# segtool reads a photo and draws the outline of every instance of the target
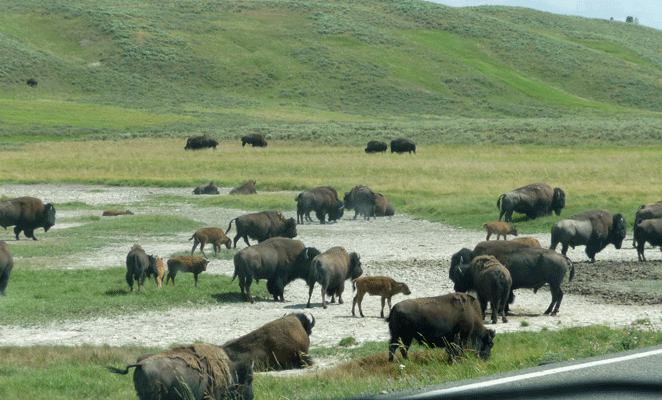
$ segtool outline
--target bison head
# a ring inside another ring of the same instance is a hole
[[[486,329],[482,334],[479,334],[475,341],[474,345],[474,349],[476,353],[477,357],[483,360],[488,360],[491,355],[491,350],[493,346],[493,339],[496,334],[494,330],[490,329]]]
[[[560,217],[561,211],[565,206],[565,194],[563,190],[559,188],[555,188],[553,197],[552,202],[550,206],[550,211],[554,211],[558,217],[559,215]]]
[[[613,219],[612,228],[611,228],[609,241],[615,245],[616,249],[620,249],[623,241],[626,235],[626,222],[624,218],[621,214],[614,214]]]
[[[361,276],[363,273],[362,266],[359,255],[357,253],[353,252],[350,254],[349,275],[351,276],[352,280],[357,278]]]
[[[466,292],[470,290],[474,287],[474,277],[471,272],[468,264],[460,264],[452,268],[453,274],[454,290],[457,292]]]
[[[46,233],[55,223],[55,221],[56,211],[54,207],[51,203],[47,203],[44,208],[44,223],[43,227]]]

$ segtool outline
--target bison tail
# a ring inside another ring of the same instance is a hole
[[[132,368],[139,366],[139,364],[130,364],[132,365],[128,365],[125,370],[120,369],[110,366],[104,366],[113,373],[125,375],[128,374],[129,370]]]
[[[228,234],[231,228],[232,224],[237,218],[235,218],[231,220],[227,229],[226,230],[226,235]]]
[[[568,261],[570,264],[571,265],[570,270],[569,281],[573,281],[572,280],[574,276],[575,270],[574,263],[568,259]]]
[[[501,194],[503,195],[500,195],[497,201],[497,205],[496,203],[498,209],[501,209],[501,200],[504,198],[505,194]]]
[[[190,236],[192,237],[188,239],[189,241],[195,238],[193,237],[196,235],[192,235],[194,236]]]

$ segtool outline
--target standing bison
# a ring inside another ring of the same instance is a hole
[[[188,400],[221,399],[252,400],[254,396],[252,387],[253,375],[251,366],[245,363],[232,362],[221,346],[201,343],[196,343],[186,346],[181,346],[156,354],[147,354],[139,357],[136,363],[127,366],[124,370],[113,367],[106,367],[111,371],[118,374],[126,375],[131,368],[135,368],[133,379],[135,389],[140,400]]]
[[[380,152],[383,153],[387,151],[388,147],[386,143],[382,141],[372,140],[370,141],[369,141],[366,148],[365,147],[365,152],[369,154],[372,153],[376,153]]]
[[[255,330],[239,338],[226,342],[223,347],[229,358],[235,362],[242,362],[252,365],[255,371],[279,370],[297,368],[302,368],[312,365],[312,361],[308,354],[310,343],[310,335],[315,323],[314,317],[309,318],[302,313],[292,313],[281,318],[270,322]]]
[[[536,183],[522,187],[501,195],[498,199],[497,206],[500,210],[499,222],[505,213],[505,222],[512,222],[512,216],[513,212],[521,213],[526,215],[528,219],[533,219],[544,216],[549,215],[554,211],[558,217],[565,206],[565,194],[561,188],[554,188],[544,183]]]
[[[227,249],[231,249],[232,242],[220,228],[208,227],[210,228],[203,228],[195,232],[189,240],[194,240],[194,242],[191,253],[191,257],[199,243],[200,247],[200,250],[204,257],[208,258],[203,250],[206,243],[212,243],[215,256],[221,251],[221,245],[225,245]]]
[[[646,261],[644,254],[644,247],[647,242],[652,246],[662,246],[662,219],[649,219],[645,220],[636,220],[634,227],[634,240],[636,244],[638,259],[640,261]]]
[[[366,186],[362,185],[357,185],[350,190],[350,192],[345,192],[343,201],[345,208],[347,211],[354,209],[355,213],[353,218],[356,219],[357,215],[363,215],[365,220],[375,216],[375,211],[377,204],[377,197],[376,193]]]
[[[195,137],[190,137],[188,138],[185,146],[185,150],[197,150],[201,149],[212,148],[215,150],[219,142],[215,139],[211,138],[207,136],[197,136]]]
[[[242,146],[243,147],[247,144],[251,145],[253,147],[266,147],[267,143],[263,135],[262,134],[252,133],[254,134],[249,134],[241,138]]]
[[[281,212],[275,211],[264,211],[256,213],[246,214],[231,220],[225,234],[228,234],[231,229],[232,224],[235,220],[237,233],[234,239],[234,247],[235,249],[239,238],[243,238],[246,244],[250,246],[248,238],[254,239],[260,242],[264,241],[272,237],[282,237],[293,238],[297,236],[296,225],[296,221],[292,218],[286,219]]]
[[[210,183],[206,185],[202,185],[198,186],[193,190],[193,194],[203,194],[216,195],[220,194],[220,193],[217,186],[215,186],[212,180]]]
[[[573,248],[579,245],[586,245],[585,251],[591,262],[595,262],[595,255],[602,250],[609,244],[613,244],[619,250],[626,235],[626,222],[624,218],[621,214],[612,215],[609,211],[599,209],[584,212],[559,221],[551,229],[551,244],[550,249],[555,250],[560,242],[562,246],[561,254],[566,255],[569,246]]]
[[[416,155],[416,146],[414,142],[408,139],[400,138],[395,139],[390,142],[391,149],[391,153],[396,153],[401,154],[406,152],[411,154],[412,152]]]
[[[144,280],[152,275],[156,277],[160,275],[156,265],[156,259],[151,255],[147,255],[140,245],[135,244],[131,249],[127,255],[126,260],[127,271],[126,276],[126,280],[130,288],[130,291],[133,291],[133,284],[134,280],[137,281],[138,287],[138,293],[140,293]]]
[[[14,226],[13,230],[17,240],[19,240],[19,234],[23,231],[26,237],[38,240],[34,235],[34,230],[38,228],[43,228],[46,233],[55,223],[56,210],[51,203],[43,204],[42,200],[32,197],[27,196],[11,199],[0,203],[0,225],[5,229],[10,226]]]
[[[230,192],[228,193],[231,195],[244,195],[257,194],[255,186],[256,182],[253,180],[249,180],[242,185],[241,186],[232,188]]]
[[[6,242],[0,240],[0,295],[6,296],[6,290],[11,272],[13,268],[14,264],[12,257],[9,250],[9,247]]]
[[[328,214],[328,221],[334,221],[340,219],[344,213],[344,203],[338,199],[337,191],[333,187],[328,186],[324,187],[319,187],[307,190],[298,194],[295,198],[297,205],[297,224],[304,224],[304,219],[311,221],[309,213],[314,211],[321,224],[326,224],[325,218]]]
[[[174,287],[175,283],[175,278],[178,272],[187,273],[194,273],[194,286],[197,287],[198,279],[199,274],[207,270],[208,260],[204,258],[196,256],[179,256],[170,258],[167,262],[168,272],[166,279],[166,286],[170,280]]]
[[[332,296],[331,303],[335,303],[335,296],[338,296],[338,303],[343,304],[342,295],[344,288],[344,282],[348,279],[355,279],[361,276],[363,272],[359,256],[356,252],[349,253],[342,247],[336,246],[317,256],[312,260],[311,267],[311,274],[321,286],[322,302],[323,308],[327,309],[326,295]],[[307,307],[310,308],[310,303],[313,287],[309,287],[309,297]]]
[[[408,358],[408,351],[411,344],[414,340],[423,345],[430,347],[446,348],[450,362],[460,349],[469,348],[475,352],[477,357],[486,360],[490,358],[495,331],[485,328],[479,302],[475,297],[462,293],[452,293],[443,296],[405,300],[398,303],[393,307],[387,321],[389,325],[390,336],[389,351],[389,361],[393,361],[395,352],[399,347],[403,358]]]

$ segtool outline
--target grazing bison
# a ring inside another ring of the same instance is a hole
[[[140,245],[135,244],[131,249],[127,255],[126,260],[127,271],[126,276],[126,280],[130,288],[130,291],[133,291],[133,281],[136,280],[138,285],[138,293],[139,293],[146,277],[153,275],[158,276],[158,272],[155,258],[151,255],[147,255]]]
[[[391,302],[392,296],[401,293],[406,295],[410,295],[411,291],[406,283],[398,282],[389,277],[379,276],[367,276],[357,278],[353,280],[353,288],[356,288],[357,293],[353,300],[352,311],[352,315],[355,315],[355,307],[357,304],[361,317],[364,317],[361,305],[363,299],[366,293],[374,296],[379,295],[381,298],[381,311],[380,316],[384,318],[384,310],[385,302],[388,301],[389,311],[392,307]]]
[[[297,205],[297,224],[304,224],[304,219],[311,221],[309,214],[312,211],[314,211],[321,224],[326,224],[325,218],[328,214],[329,221],[334,221],[340,219],[344,213],[344,203],[338,199],[337,192],[333,187],[327,186],[325,187],[319,187],[307,190],[298,194],[295,198]]]
[[[526,215],[528,219],[533,219],[544,216],[549,215],[554,211],[558,217],[565,206],[565,194],[561,188],[554,188],[544,183],[536,183],[522,187],[501,195],[498,199],[497,206],[500,210],[499,222],[505,213],[505,222],[512,222],[512,216],[513,212],[521,213]]]
[[[232,195],[242,195],[257,194],[255,186],[256,182],[253,180],[248,180],[248,181],[243,184],[243,185],[236,187],[232,188],[229,194]]]
[[[585,251],[591,262],[595,262],[595,255],[603,249],[609,244],[613,244],[619,250],[626,235],[626,222],[624,218],[621,214],[612,215],[609,211],[599,209],[584,212],[559,221],[551,229],[551,244],[550,249],[555,250],[560,242],[562,246],[561,254],[566,255],[569,246],[573,248],[579,245],[586,245]]]
[[[414,142],[408,139],[400,138],[395,139],[390,142],[391,149],[391,153],[395,152],[401,154],[406,152],[411,154],[412,152],[416,155],[416,146]]]
[[[0,295],[6,296],[6,290],[11,272],[13,268],[14,263],[9,250],[9,247],[6,242],[0,240]]]
[[[204,247],[206,243],[212,243],[215,256],[221,251],[221,245],[225,245],[227,249],[231,248],[232,241],[225,234],[222,230],[223,229],[210,227],[201,229],[195,232],[189,240],[194,240],[194,242],[191,253],[192,256],[199,243],[200,245],[200,250],[204,257],[208,258],[204,252]]]
[[[210,182],[210,183],[206,185],[202,185],[198,186],[193,190],[193,194],[197,194],[197,195],[201,194],[216,195],[220,194],[218,187],[214,185],[213,181]]]
[[[364,216],[364,219],[368,219],[375,216],[375,212],[377,200],[376,194],[369,187],[362,185],[357,185],[348,192],[345,193],[343,201],[346,210],[355,210],[354,220],[359,214]]]
[[[236,227],[237,233],[234,239],[234,247],[235,249],[239,238],[243,238],[246,244],[250,246],[248,238],[254,239],[260,242],[264,241],[272,237],[284,237],[293,238],[297,236],[296,225],[296,221],[292,218],[286,219],[280,211],[264,211],[256,213],[246,214],[231,220],[226,231],[226,235],[231,229],[233,221],[236,221]]]
[[[201,343],[197,343],[186,346],[179,346],[155,355],[149,354],[139,357],[136,363],[127,366],[124,370],[108,366],[109,371],[126,376],[131,368],[135,368],[133,379],[135,389],[140,400],[188,400],[221,399],[252,400],[254,396],[252,387],[253,375],[251,365],[244,363],[232,362],[221,346]]]
[[[207,267],[209,260],[196,256],[179,256],[170,258],[167,262],[168,272],[166,279],[166,286],[171,279],[174,286],[175,284],[175,278],[178,272],[189,273],[193,273],[194,275],[195,287],[197,287],[198,279],[199,274],[207,270]]]
[[[405,300],[396,304],[387,319],[390,333],[389,354],[389,361],[393,361],[395,352],[399,347],[403,358],[408,358],[408,351],[411,343],[415,340],[420,344],[430,347],[446,348],[450,362],[460,349],[472,349],[478,358],[486,360],[490,358],[495,330],[487,329],[483,324],[479,301],[474,297],[464,293],[453,293],[442,296]]]
[[[31,87],[36,87],[38,85],[38,81],[34,78],[29,78],[27,81],[27,85]]]
[[[376,153],[380,152],[383,153],[387,151],[388,147],[386,143],[382,141],[372,140],[370,141],[369,141],[366,148],[365,147],[365,152],[369,154],[372,153]]]
[[[310,343],[310,335],[316,321],[312,315],[310,320],[304,313],[292,313],[281,318],[270,322],[255,330],[241,337],[227,342],[222,346],[230,359],[235,362],[243,362],[251,365],[255,371],[279,370],[297,368],[302,368],[312,365],[312,361],[308,354]]]
[[[285,283],[285,277],[289,276],[295,261],[304,248],[302,241],[281,237],[273,237],[255,245],[239,250],[234,257],[234,272],[232,280],[238,277],[241,292],[251,303],[255,303],[249,289],[254,279],[257,284],[261,278],[273,282],[267,285],[275,300],[284,301],[283,290]]]
[[[129,210],[105,210],[104,212],[103,210],[102,216],[111,216],[130,215],[134,215],[134,213]]]
[[[644,247],[647,241],[652,246],[662,246],[662,219],[648,219],[642,221],[638,220],[635,222],[634,229],[634,240],[636,244],[638,259],[640,261],[646,261],[644,254]]]
[[[19,240],[19,235],[23,230],[26,237],[38,240],[34,235],[34,230],[38,228],[43,228],[46,233],[55,223],[56,210],[51,203],[43,204],[42,200],[32,197],[27,196],[11,199],[0,203],[0,225],[5,229],[10,226],[14,226],[13,230],[17,240]]]
[[[249,134],[241,138],[242,146],[243,148],[246,144],[250,144],[253,147],[266,147],[267,143],[263,135],[262,134],[252,133],[254,134]]]
[[[215,150],[219,142],[215,139],[211,138],[207,136],[197,136],[195,137],[190,137],[188,138],[185,146],[185,150],[197,150],[201,149],[212,148]]]
[[[391,201],[380,193],[375,193],[375,207],[374,211],[375,213],[375,217],[380,216],[393,216],[395,213],[395,208]]]
[[[331,303],[335,303],[335,296],[337,295],[339,304],[343,304],[342,295],[344,288],[344,282],[348,279],[355,279],[361,276],[363,272],[359,256],[356,252],[348,253],[343,247],[337,246],[331,248],[325,252],[318,255],[312,260],[310,268],[312,275],[321,286],[322,302],[323,308],[327,308],[326,295],[332,296]],[[310,308],[310,304],[312,293],[312,287],[310,287],[307,307]]]

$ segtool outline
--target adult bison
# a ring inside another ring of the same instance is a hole
[[[331,303],[335,303],[335,296],[338,296],[338,303],[343,304],[342,295],[344,291],[344,282],[348,279],[355,279],[361,276],[363,272],[359,256],[356,252],[348,253],[342,246],[337,246],[331,248],[315,257],[311,263],[310,270],[312,275],[321,286],[322,302],[323,308],[327,309],[326,295],[332,296]],[[313,287],[309,287],[309,297],[307,307],[310,308]]]
[[[228,234],[235,220],[237,233],[234,239],[234,247],[235,249],[239,238],[243,238],[246,244],[250,246],[248,238],[254,239],[260,242],[264,241],[272,237],[282,237],[293,238],[297,236],[296,225],[296,221],[292,218],[287,219],[278,211],[262,211],[262,212],[246,214],[231,220],[225,234]]]
[[[188,137],[185,147],[185,150],[197,150],[201,149],[212,148],[215,150],[219,142],[215,139],[212,138],[205,135],[205,136]]]
[[[197,195],[201,194],[216,195],[220,194],[218,187],[212,181],[208,183],[210,184],[197,186],[193,191],[193,194],[197,194]]]
[[[311,211],[315,213],[321,224],[326,224],[325,218],[328,214],[328,221],[334,221],[340,219],[344,213],[344,203],[338,199],[337,191],[333,187],[327,186],[325,187],[319,187],[307,190],[298,194],[295,198],[297,205],[297,224],[304,224],[304,219],[311,221],[309,214]]]
[[[38,228],[43,228],[46,233],[55,223],[56,210],[51,203],[44,204],[41,200],[33,197],[26,196],[11,199],[0,203],[0,225],[5,229],[10,226],[14,226],[13,230],[17,240],[19,240],[19,234],[23,231],[26,237],[38,240],[34,235],[34,230]]]
[[[131,249],[127,255],[126,260],[127,271],[126,276],[126,280],[130,288],[130,291],[133,291],[133,282],[136,281],[138,286],[138,292],[139,294],[146,277],[147,279],[152,275],[156,276],[160,275],[156,265],[156,259],[151,255],[147,255],[140,245],[135,244]]]
[[[457,284],[461,275],[460,269],[469,267],[458,262],[462,261],[471,260],[480,255],[492,255],[507,268],[511,275],[512,283],[509,304],[513,301],[513,291],[520,288],[534,288],[534,293],[545,284],[549,284],[552,300],[545,313],[554,315],[558,313],[563,294],[560,285],[566,274],[570,270],[569,281],[574,278],[574,265],[567,257],[552,250],[532,247],[525,244],[511,241],[484,241],[477,244],[473,250],[463,249],[453,256],[449,273],[449,278]]]
[[[28,86],[32,87],[36,87],[38,85],[38,81],[34,78],[29,78],[26,83],[27,83]]]
[[[128,365],[124,370],[108,366],[109,371],[126,376],[131,368],[135,368],[133,378],[135,389],[140,400],[188,400],[221,399],[252,400],[254,396],[252,387],[253,373],[250,365],[242,362],[232,362],[222,347],[210,344],[197,343],[186,346],[179,346],[158,354],[147,354],[139,357],[136,363]]]
[[[412,152],[416,155],[416,147],[415,143],[411,140],[403,138],[397,138],[390,142],[391,149],[391,153],[396,153],[401,154],[406,152],[411,154]]]
[[[495,330],[485,329],[479,302],[474,296],[463,293],[453,293],[442,296],[404,300],[398,303],[393,307],[387,320],[390,332],[389,353],[389,361],[393,361],[395,352],[399,347],[403,358],[408,358],[408,351],[411,344],[415,339],[419,343],[428,347],[446,347],[450,362],[460,349],[469,348],[475,352],[477,357],[486,360],[490,358]]]
[[[634,218],[635,224],[635,228],[638,221],[653,219],[658,219],[662,218],[662,201],[657,201],[659,202],[645,204],[641,206],[636,213]],[[633,247],[637,247],[636,239],[633,237]]]
[[[288,265],[288,268],[283,268],[277,269],[275,275],[271,278],[267,280],[267,288],[270,294],[274,295],[274,299],[283,294],[285,286],[296,279],[301,279],[305,281],[309,289],[309,299],[316,282],[315,277],[311,272],[312,260],[318,255],[322,253],[314,247],[306,247],[297,256],[292,265]],[[310,307],[310,302],[307,306]]]
[[[549,215],[554,211],[558,217],[565,206],[565,194],[563,190],[559,188],[553,188],[549,185],[544,183],[535,183],[513,190],[498,197],[497,206],[500,210],[499,222],[505,213],[505,222],[511,222],[513,212],[517,212],[526,215],[528,219],[533,219],[544,216]]]
[[[613,244],[619,250],[626,235],[626,222],[624,218],[621,214],[612,215],[610,211],[599,209],[587,211],[562,220],[556,223],[551,229],[551,244],[550,249],[555,250],[560,242],[562,246],[561,254],[566,255],[569,246],[573,248],[579,245],[586,245],[585,251],[591,262],[595,262],[595,255],[603,249],[609,244]]]
[[[303,251],[305,247],[301,241],[282,237],[273,237],[255,245],[242,249],[235,254],[234,259],[234,272],[232,280],[238,277],[241,292],[252,304],[254,301],[250,289],[253,279],[258,284],[260,279],[269,280],[274,280],[279,276],[283,282],[285,276],[289,276],[298,255]],[[274,285],[268,285],[272,292],[274,300],[284,301],[282,286],[278,286],[280,290],[274,290]]]
[[[267,143],[263,135],[256,133],[252,133],[254,134],[249,134],[241,138],[242,146],[243,147],[247,144],[251,145],[253,147],[266,147]]]
[[[391,201],[380,193],[375,193],[375,204],[374,213],[375,217],[380,216],[393,216],[395,213],[395,208]]]
[[[242,362],[252,365],[255,371],[279,370],[297,368],[302,368],[312,365],[312,361],[308,354],[310,343],[310,335],[315,324],[315,320],[312,314],[310,320],[304,313],[291,313],[279,319],[272,321],[241,337],[227,342],[222,346],[230,359],[235,362]]]
[[[363,215],[365,220],[375,216],[375,210],[377,202],[377,196],[371,189],[363,185],[357,185],[344,194],[343,202],[346,210],[355,210],[354,219],[356,219],[358,215]]]
[[[8,283],[9,278],[14,265],[12,257],[10,253],[9,247],[6,242],[0,240],[0,295],[6,296],[6,290]]]
[[[640,261],[646,261],[644,254],[644,248],[647,241],[652,246],[662,246],[662,219],[648,219],[646,220],[636,220],[634,227],[634,240],[636,244],[638,259]]]
[[[383,153],[387,151],[388,147],[386,143],[382,141],[372,140],[370,141],[369,141],[366,148],[365,147],[365,152],[369,154],[372,153],[376,153],[380,152]]]
[[[256,182],[253,180],[249,180],[240,186],[232,188],[230,192],[228,193],[231,195],[244,195],[257,194],[255,186]]]

